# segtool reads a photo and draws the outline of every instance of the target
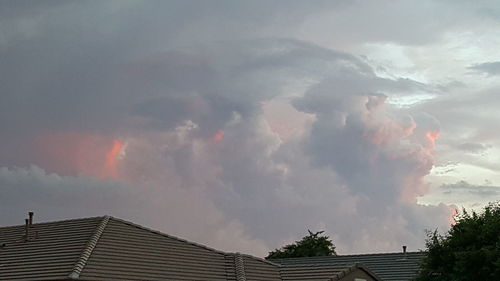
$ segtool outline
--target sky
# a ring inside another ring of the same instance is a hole
[[[264,256],[268,251],[301,238],[310,231],[326,231],[341,254],[401,251],[402,244],[412,251],[425,248],[426,230],[446,231],[453,222],[453,214],[462,208],[477,210],[500,197],[499,97],[500,83],[500,3],[493,0],[463,1],[459,0],[295,1],[163,1],[0,1],[0,225],[21,225],[28,211],[34,211],[36,221],[111,215],[222,250]]]

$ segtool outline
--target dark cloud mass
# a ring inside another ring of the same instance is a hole
[[[457,148],[464,151],[477,154],[480,153],[481,153],[492,147],[491,145],[487,145],[479,143],[463,143],[459,145],[458,146]]]
[[[441,189],[445,190],[445,192],[464,192],[476,195],[485,197],[494,196],[500,195],[500,186],[484,185],[473,185],[465,181],[460,181],[453,184],[445,184],[441,185]]]
[[[221,249],[263,255],[270,249],[297,238],[308,229],[324,229],[333,239],[340,253],[396,251],[404,244],[415,250],[423,247],[425,229],[448,228],[451,208],[445,204],[419,205],[416,199],[428,193],[429,185],[425,178],[431,172],[435,159],[436,141],[445,122],[456,114],[451,108],[440,116],[438,110],[446,98],[410,108],[399,107],[390,102],[391,97],[404,97],[433,91],[436,87],[407,77],[382,75],[355,53],[320,45],[314,32],[302,34],[315,26],[314,18],[329,11],[340,16],[316,31],[331,28],[324,36],[338,35],[339,46],[388,41],[404,44],[427,44],[438,38],[460,13],[448,13],[443,24],[431,20],[420,27],[411,24],[414,36],[371,10],[372,4],[363,7],[357,17],[367,14],[369,20],[353,22],[345,17],[361,4],[348,1],[318,1],[313,4],[302,1],[253,1],[244,3],[228,1],[12,1],[0,3],[0,156],[0,224],[16,224],[28,209],[34,209],[41,220],[111,214]],[[397,5],[414,20],[432,11],[422,5],[413,13],[407,0]],[[474,140],[464,140],[458,148],[475,153],[489,148]],[[492,74],[493,68],[482,63],[472,68]],[[380,32],[375,32],[374,19],[382,19]]]
[[[476,70],[474,71],[485,73],[491,75],[500,75],[500,61],[495,61],[497,62],[488,62],[474,65],[469,67],[469,69]]]

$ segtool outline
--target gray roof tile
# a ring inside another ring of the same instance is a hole
[[[0,280],[22,281],[61,280],[95,280],[104,281],[151,280],[221,280],[236,281],[236,275],[234,254],[227,253],[194,243],[115,218],[101,217],[32,224],[31,230],[32,241],[23,241],[24,225],[8,227],[0,227],[0,244],[6,243],[5,247],[0,247]],[[252,264],[246,267],[252,272]],[[39,233],[35,239],[35,232]]]
[[[97,245],[79,277],[83,280],[110,280],[115,279],[128,280],[226,280],[227,272],[227,265],[224,253],[161,233],[149,230],[131,223],[112,218],[108,223]]]
[[[369,269],[384,281],[407,281],[413,279],[418,273],[420,267],[420,263],[425,254],[424,252],[407,252],[406,254],[402,253],[387,253],[373,254],[351,255],[345,255],[322,257],[290,258],[284,259],[274,259],[273,262],[283,265],[286,267],[300,268],[310,266],[313,268],[323,268],[339,266],[342,267],[349,264],[360,264]]]
[[[273,263],[265,260],[247,255],[243,255],[243,260],[245,269],[246,281],[278,281],[282,280],[280,274],[280,269],[279,265]]]
[[[99,281],[132,281],[143,280],[156,281],[165,280],[258,281],[335,280],[336,276],[342,276],[353,270],[352,265],[357,262],[364,264],[384,280],[389,281],[399,281],[413,275],[423,254],[419,253],[408,253],[405,260],[401,254],[385,254],[288,259],[269,261],[247,255],[227,253],[181,239],[116,218],[106,216],[101,217],[32,224],[30,241],[23,241],[24,226],[0,227],[0,244],[6,243],[6,247],[0,247],[0,281],[35,281],[76,280]]]
[[[80,219],[47,223],[34,224],[31,230],[33,241],[24,242],[22,238],[24,234],[24,226],[4,227],[0,228],[0,244],[6,243],[6,246],[0,249],[0,280],[44,280],[67,279],[68,275],[72,270],[93,233],[102,218],[90,218],[86,219]],[[38,233],[37,238],[33,238],[35,233]]]

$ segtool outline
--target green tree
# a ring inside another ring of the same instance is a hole
[[[321,231],[314,233],[308,230],[309,234],[301,239],[301,240],[270,252],[266,258],[267,259],[285,258],[302,257],[325,256],[329,256],[336,255],[335,249],[334,245],[328,236],[322,235],[324,231]]]
[[[491,203],[479,214],[475,212],[469,213],[463,209],[463,213],[455,218],[456,223],[451,228],[445,235],[440,235],[436,231],[428,233],[426,245],[427,249],[427,255],[423,260],[421,271],[417,281],[456,281],[489,280],[500,280],[500,203]]]

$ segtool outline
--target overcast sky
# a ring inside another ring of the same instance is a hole
[[[477,208],[500,198],[500,113],[500,5],[497,0],[349,1],[96,1],[0,1],[0,225],[22,224],[27,211],[34,210],[38,221],[105,215],[112,215],[219,249],[265,256],[269,250],[293,241],[312,231],[324,230],[333,239],[339,254],[399,251],[404,244],[412,251],[424,248],[425,230],[448,230],[455,208]]]

